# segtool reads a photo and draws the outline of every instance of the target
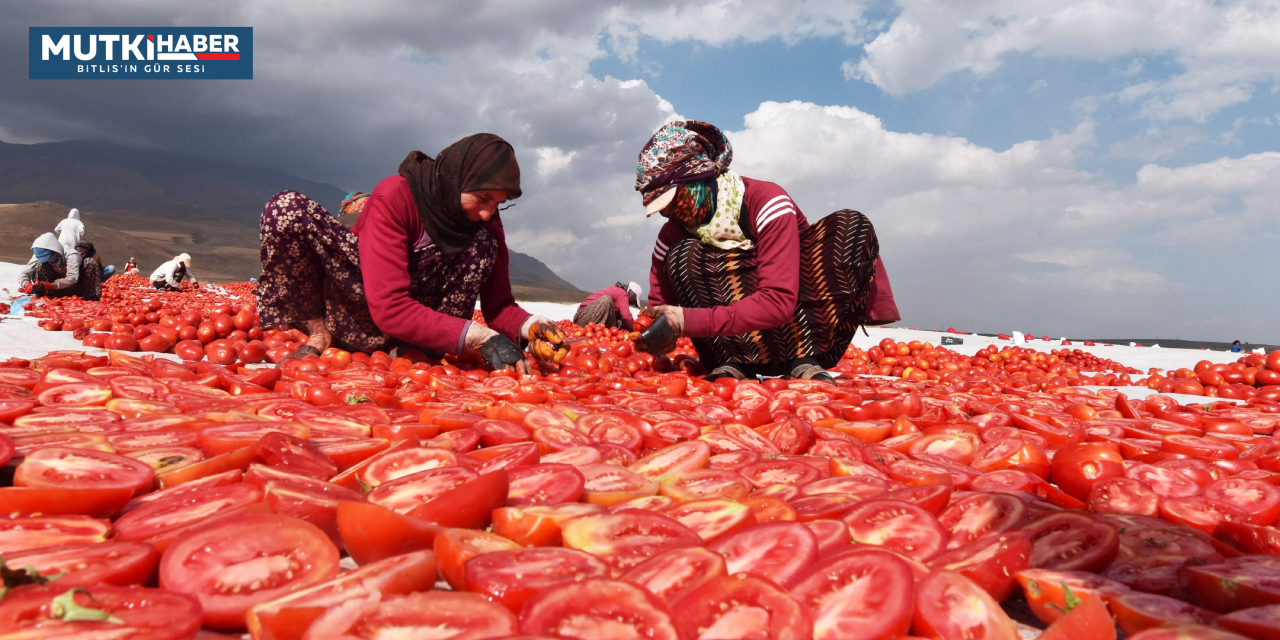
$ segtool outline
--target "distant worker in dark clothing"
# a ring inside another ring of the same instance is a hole
[[[57,297],[78,295],[87,299],[97,300],[98,298],[84,295],[81,273],[81,258],[78,252],[67,250],[53,233],[44,233],[32,245],[33,256],[19,275],[19,292],[31,295]]]
[[[100,271],[101,277],[101,282],[106,282],[110,277],[116,273],[115,265],[103,265],[101,256],[97,253],[93,243],[86,241],[82,241],[76,245],[76,250],[81,256],[83,262],[87,262],[91,259],[97,266]]]
[[[157,290],[163,290],[180,291],[182,288],[181,284],[184,279],[189,279],[192,284],[199,284],[194,275],[190,270],[191,258],[187,253],[182,253],[173,259],[162,264],[151,274],[150,280]]]
[[[582,326],[593,323],[611,328],[622,328],[630,332],[633,328],[634,318],[629,307],[639,307],[639,297],[643,294],[640,285],[634,282],[624,285],[619,281],[613,285],[593,293],[581,303],[573,319],[575,324]]]
[[[1235,340],[1232,344],[1231,351],[1232,353],[1240,352],[1244,350],[1244,348],[1239,340]]]
[[[99,258],[91,243],[80,241],[75,247],[75,252],[79,255],[81,263],[78,286],[79,296],[86,300],[96,301],[101,299],[102,283],[105,279]]]

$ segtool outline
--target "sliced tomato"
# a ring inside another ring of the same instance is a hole
[[[432,589],[437,579],[437,569],[434,555],[429,549],[388,558],[342,573],[330,580],[292,592],[278,599],[255,605],[247,615],[248,630],[253,638],[263,640],[302,640],[308,629],[326,610],[346,602],[377,595],[383,598]]]
[[[913,504],[895,500],[873,500],[858,504],[841,518],[849,528],[853,542],[883,546],[917,560],[926,561],[940,553],[946,546],[948,535],[933,514]]]
[[[1275,524],[1280,515],[1280,487],[1262,481],[1239,478],[1223,478],[1204,487],[1204,497],[1211,500],[1236,507],[1248,514],[1252,524],[1263,526]]]
[[[494,510],[492,517],[494,532],[523,546],[562,546],[561,523],[580,516],[606,513],[605,507],[582,503],[567,503],[556,505],[539,505],[528,507],[506,507]]]
[[[252,446],[239,449],[215,456],[194,464],[157,474],[156,479],[158,485],[162,488],[168,488],[207,477],[220,475],[234,470],[245,471],[253,461],[255,453]]]
[[[730,500],[715,499],[688,502],[663,509],[664,514],[675,519],[697,533],[702,540],[708,542],[751,526],[757,523],[754,513],[748,506]]]
[[[134,494],[134,489],[127,487],[105,488],[82,488],[74,490],[59,488],[2,487],[0,491],[0,513],[31,515],[35,514],[52,515],[81,515],[99,518],[109,518],[119,514]]]
[[[609,506],[635,499],[658,494],[658,485],[655,481],[626,469],[605,464],[590,464],[577,467],[584,477],[583,501],[588,503]]]
[[[207,487],[194,491],[175,494],[167,498],[149,502],[121,516],[115,523],[114,531],[116,539],[134,541],[151,541],[155,544],[167,545],[175,536],[171,534],[212,518],[242,511],[262,501],[262,493],[257,487],[247,484],[232,484],[224,486]]]
[[[520,619],[520,631],[525,634],[572,638],[645,638],[651,640],[680,640],[680,635],[665,604],[645,590],[627,582],[607,580],[586,580],[579,582],[568,582],[545,590],[528,600]]]
[[[817,561],[818,553],[817,539],[805,525],[794,522],[772,522],[756,525],[717,539],[708,548],[725,556],[727,568],[731,575],[745,573],[768,579],[785,588],[795,583]]]
[[[65,489],[73,491],[83,488],[129,488],[136,494],[151,489],[156,475],[149,465],[122,455],[78,448],[48,447],[29,453],[13,474],[15,486]]]
[[[824,559],[847,550],[851,549],[851,539],[847,525],[839,520],[813,520],[802,523],[814,533],[819,545],[819,558]]]
[[[913,630],[918,635],[935,638],[963,638],[973,640],[1018,640],[1019,636],[1012,621],[989,594],[976,584],[958,573],[945,570],[937,570],[922,579],[917,586]]]
[[[360,469],[356,475],[363,487],[372,488],[384,483],[425,471],[449,467],[455,467],[459,464],[456,454],[450,450],[434,447],[408,447],[398,450],[389,450],[369,460],[369,464]]]
[[[165,551],[160,563],[159,578],[161,587],[195,596],[200,601],[206,625],[217,628],[243,628],[246,624],[246,613],[253,606],[333,578],[338,572],[339,551],[319,528],[294,518],[272,514],[247,513],[219,519],[204,526],[191,529],[175,540]]]
[[[799,487],[820,479],[823,474],[810,465],[783,459],[768,459],[742,467],[737,470],[748,482],[758,488],[762,488],[779,484]]]
[[[616,513],[583,516],[564,522],[561,526],[564,546],[581,550],[601,558],[610,566],[615,576],[623,573],[659,553],[676,548],[702,545],[702,540],[695,532],[672,518],[664,515],[636,510],[628,510]]]
[[[517,549],[519,545],[501,536],[485,531],[462,529],[446,529],[434,537],[433,549],[436,555],[440,574],[456,591],[463,588],[463,572],[465,564],[473,558],[487,553],[504,550]]]
[[[819,562],[792,589],[792,593],[813,612],[813,639],[830,640],[850,638],[887,638],[906,634],[911,622],[914,584],[911,568],[893,553],[879,549],[863,547]]]
[[[1119,552],[1120,540],[1115,526],[1084,514],[1073,512],[1058,512],[1039,518],[1023,529],[1032,537],[1033,547],[1031,567],[1067,571],[1101,571],[1115,560]]]
[[[708,468],[675,472],[665,476],[660,481],[659,492],[678,501],[686,501],[715,498],[734,500],[743,500],[753,487],[742,475],[730,470]]]
[[[273,432],[262,436],[255,445],[255,459],[264,464],[282,469],[292,473],[322,480],[328,480],[338,473],[337,466],[326,456],[304,441],[292,435],[278,432]]]
[[[1067,600],[1067,590],[1077,597],[1095,596],[1106,602],[1114,595],[1130,592],[1129,588],[1123,584],[1092,573],[1073,571],[1057,571],[1042,569],[1026,569],[1013,575],[1023,589],[1026,600],[1033,614],[1045,624],[1051,624],[1062,617],[1069,607]]]
[[[182,640],[193,637],[201,627],[201,607],[194,597],[165,590],[131,586],[113,586],[102,584],[72,593],[71,598],[80,607],[102,611],[116,618],[120,622],[53,619],[54,598],[65,595],[69,590],[51,585],[11,592],[0,603],[0,634],[15,640],[26,639],[88,640],[94,638],[128,638],[132,640]]]
[[[463,588],[467,591],[478,593],[518,614],[527,600],[539,591],[567,582],[610,577],[610,567],[594,556],[574,549],[537,547],[496,551],[476,556],[463,565]]]
[[[766,580],[743,574],[718,577],[707,582],[680,600],[674,607],[675,617],[685,638],[692,640],[712,639],[805,640],[815,637],[813,620],[805,608],[795,597]]]
[[[94,543],[105,541],[111,529],[110,521],[75,515],[51,515],[31,516],[7,514],[0,516],[0,554],[4,554],[52,546]]]
[[[641,457],[629,467],[631,471],[647,478],[657,479],[674,472],[705,468],[710,463],[711,447],[706,442],[699,440],[692,440],[671,445]]]
[[[964,546],[952,549],[933,559],[930,566],[957,572],[979,585],[998,602],[1002,602],[1014,592],[1017,586],[1013,575],[1029,568],[1032,546],[1030,535],[1021,531],[1011,531],[1000,534],[982,537]]]
[[[1265,640],[1280,637],[1280,605],[1270,605],[1236,611],[1216,619],[1219,627],[1247,636],[1256,640]]]
[[[1131,592],[1112,596],[1109,601],[1109,606],[1115,617],[1118,627],[1127,634],[1131,636],[1149,628],[1191,624],[1212,625],[1218,617],[1215,613],[1170,597],[1146,593]]]
[[[719,554],[700,547],[685,547],[670,550],[657,555],[634,567],[622,575],[620,579],[641,586],[664,601],[669,606],[674,607],[683,597],[711,580],[727,575],[725,559]]]
[[[242,480],[243,472],[235,469],[212,475],[177,486],[155,491],[133,498],[125,505],[124,512],[126,513],[150,502],[188,493],[202,489],[238,483]]]
[[[444,466],[428,469],[378,484],[367,496],[368,502],[385,507],[402,514],[406,514],[436,498],[448,490],[480,477],[476,472],[461,466]]]
[[[949,506],[939,514],[938,519],[940,523],[949,533],[948,549],[955,549],[966,545],[982,537],[999,534],[1010,530],[1020,525],[1026,516],[1027,511],[1025,503],[1012,495],[996,493],[970,495],[957,501]]]
[[[489,601],[477,594],[442,591],[426,591],[382,598],[375,595],[348,600],[329,609],[312,623],[313,630],[306,635],[307,640],[374,640],[391,637],[420,638],[503,638],[517,633],[517,618],[501,605]]]
[[[507,506],[526,506],[577,502],[582,495],[585,485],[585,479],[580,471],[569,465],[544,463],[530,465],[508,470],[510,487],[506,499]]]
[[[51,588],[91,587],[103,583],[116,586],[140,585],[148,581],[152,575],[161,555],[152,545],[138,542],[108,541],[100,543],[59,546],[32,550],[5,555],[4,561],[10,568],[29,567],[36,569],[40,575],[50,579]]]

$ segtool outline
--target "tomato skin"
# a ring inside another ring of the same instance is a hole
[[[1059,512],[1040,518],[1023,529],[1032,537],[1033,547],[1031,567],[1068,571],[1100,571],[1112,563],[1119,553],[1119,536],[1115,526],[1076,512]]]
[[[881,545],[920,561],[926,561],[939,554],[945,547],[949,536],[932,514],[913,504],[896,500],[879,499],[861,503],[849,511],[842,519],[849,527],[853,541]]]
[[[818,563],[791,589],[797,599],[808,607],[816,619],[813,639],[820,640],[889,638],[907,634],[911,622],[914,585],[911,568],[901,559],[889,551],[868,547],[861,547]]]
[[[0,516],[0,554],[4,554],[59,545],[85,544],[103,542],[111,530],[110,521],[97,519],[78,515],[46,515],[32,516],[5,514]]]
[[[680,640],[681,636],[672,620],[669,609],[653,595],[630,583],[607,580],[587,580],[567,583],[545,590],[528,600],[520,616],[520,631],[525,634],[564,637],[606,637],[599,632],[613,624],[620,624],[632,627],[629,637],[640,637],[656,640]]]
[[[338,574],[339,552],[323,531],[299,519],[271,514],[244,514],[221,519],[187,532],[166,548],[160,563],[159,580],[163,588],[195,596],[200,602],[206,625],[218,628],[243,628],[246,623],[246,614],[253,605],[275,599],[299,588],[304,588],[332,578]],[[245,556],[261,559],[276,558],[281,560],[261,567],[258,571],[268,571],[268,576],[256,575],[238,576],[228,570],[233,563],[242,562]],[[228,582],[237,578],[241,590],[233,591]],[[244,536],[245,531],[252,531],[254,535]]]
[[[1128,635],[1132,636],[1148,628],[1173,626],[1180,624],[1213,624],[1217,617],[1214,613],[1169,597],[1146,593],[1130,592],[1112,597],[1108,603],[1115,616],[1117,626]]]
[[[359,502],[341,502],[336,509],[336,519],[339,535],[348,554],[361,566],[399,555],[433,548],[435,537],[445,529],[437,525],[399,514],[380,506]]]
[[[978,586],[960,574],[944,570],[938,570],[925,577],[917,586],[916,604],[912,627],[916,634],[934,638],[982,638],[986,640],[1017,640],[1019,636],[1012,622],[996,602]]]
[[[504,550],[518,549],[519,545],[505,538],[486,531],[463,529],[446,529],[436,535],[433,545],[440,574],[455,590],[460,590],[464,587],[463,574],[465,564],[473,558],[486,553]]]
[[[1096,443],[1086,443],[1067,446],[1058,450],[1050,464],[1052,479],[1064,492],[1077,500],[1086,501],[1093,484],[1106,478],[1123,477],[1124,473],[1123,459],[1118,451],[1108,446]]]
[[[565,546],[581,550],[598,556],[611,567],[615,576],[623,573],[659,553],[671,549],[702,545],[702,540],[694,531],[665,515],[637,510],[624,510],[616,513],[582,516],[568,521],[560,525]]]
[[[74,490],[59,488],[2,487],[0,491],[0,513],[14,514],[81,515],[97,518],[109,518],[118,515],[135,493],[130,487],[103,488],[80,488]]]
[[[324,633],[309,634],[306,638],[359,638],[387,637],[392,634],[407,638],[430,637],[471,638],[505,638],[517,633],[516,617],[500,605],[490,602],[477,594],[442,591],[426,591],[382,598],[373,597],[352,600],[330,609],[313,622],[312,627]]]

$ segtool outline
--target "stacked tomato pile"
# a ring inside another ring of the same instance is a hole
[[[1159,395],[1140,403],[1061,386],[1050,393],[971,377],[930,382],[872,379],[709,383],[685,373],[583,367],[526,376],[333,351],[265,371],[112,352],[108,358],[68,352],[0,367],[0,448],[13,484],[0,489],[0,546],[9,591],[0,602],[0,633],[15,637],[174,638],[247,629],[254,638],[513,637],[710,639],[741,638],[1017,638],[1014,624],[999,603],[1026,603],[1054,638],[1115,638],[1116,626],[1134,638],[1275,638],[1280,631],[1280,450],[1274,437],[1280,405],[1256,398],[1243,405],[1181,406]]]
[[[920,341],[898,342],[886,337],[876,346],[865,351],[850,345],[839,368],[844,373],[893,376],[919,382],[940,381],[955,383],[968,379],[1037,390],[1050,390],[1068,386],[1093,385],[1109,386],[1135,384],[1130,376],[1142,372],[1083,351],[1063,349],[1046,353],[1023,347],[1005,347],[999,350],[992,344],[969,357],[947,348]]]
[[[1239,359],[1233,364],[1215,364],[1208,361],[1201,361],[1192,369],[1183,368],[1167,372],[1163,375],[1152,375],[1148,383],[1149,387],[1164,393],[1172,392],[1235,399],[1244,399],[1259,397],[1280,402],[1280,349],[1267,355],[1250,354]]]

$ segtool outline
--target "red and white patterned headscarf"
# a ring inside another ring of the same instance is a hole
[[[637,166],[636,190],[642,194],[644,204],[649,204],[678,184],[716,178],[729,167],[732,160],[732,147],[722,131],[709,123],[689,120],[671,122],[664,125],[654,134],[641,151]]]

